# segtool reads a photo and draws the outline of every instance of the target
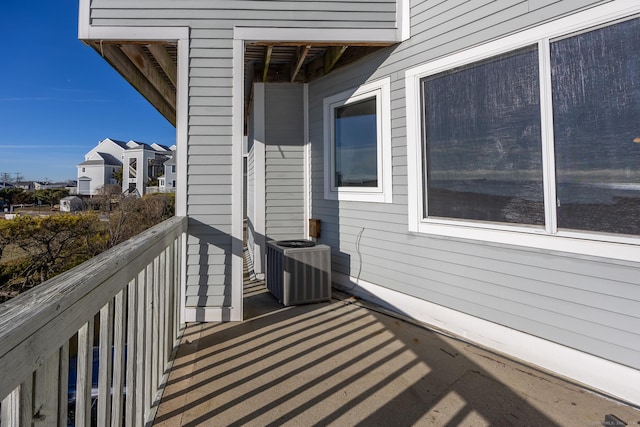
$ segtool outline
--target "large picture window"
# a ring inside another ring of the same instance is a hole
[[[553,42],[550,50],[553,109],[558,228],[640,235],[640,19],[633,19]]]
[[[551,248],[569,247],[577,252],[596,254],[596,250],[579,248],[573,241],[636,243],[640,233],[640,17],[625,17],[612,6],[609,23],[594,10],[570,17],[408,70],[406,74],[409,192],[409,229],[416,231]],[[580,16],[587,17],[591,28],[579,29]],[[552,237],[568,237],[565,242],[545,240]]]
[[[391,153],[390,130],[390,80],[389,78],[367,84],[358,88],[327,97],[324,101],[325,151],[325,199],[377,202],[391,202]]]
[[[458,69],[423,78],[425,164],[424,209],[426,216],[536,225],[544,225],[543,184],[540,123],[540,101],[537,46],[533,46]]]

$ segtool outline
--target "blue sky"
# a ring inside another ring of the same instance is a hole
[[[95,51],[77,39],[78,0],[39,0],[35,2],[20,0],[2,0],[0,34],[2,39],[0,77],[0,173],[20,174],[27,180],[48,180],[53,181],[75,179],[77,175],[76,165],[84,160],[84,155],[101,140],[108,137],[125,141],[132,140],[169,145],[175,144],[175,129]]]

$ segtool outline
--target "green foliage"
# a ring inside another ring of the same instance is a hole
[[[0,284],[0,289],[5,296],[21,292],[47,280],[93,257],[107,247],[107,237],[102,229],[98,216],[94,214],[77,215],[61,214],[44,217],[21,216],[9,221],[0,221],[0,246],[5,248],[9,245],[19,249],[22,256],[1,263],[3,280]]]
[[[12,201],[13,204],[32,204],[35,202],[34,191],[22,191],[24,192],[17,193],[13,196]]]
[[[171,193],[157,193],[138,198],[132,197],[124,198],[120,193],[102,196],[112,206],[108,222],[100,220],[98,214],[93,212],[82,214],[60,214],[44,217],[20,216],[12,220],[0,221],[0,303],[89,259],[106,249],[116,245],[165,220],[174,215],[175,203],[175,195]]]
[[[110,215],[109,222],[109,234],[110,240],[109,247],[114,246],[138,234],[146,229],[167,219],[174,215],[175,207],[175,195],[172,193],[152,193],[141,198],[129,197],[122,197],[114,207]]]
[[[69,196],[69,191],[65,189],[40,189],[35,191],[34,195],[35,199],[40,200],[44,204],[48,204],[52,206],[58,203],[63,198]]]
[[[7,187],[9,188],[4,188],[0,189],[0,200],[2,200],[5,204],[9,204],[12,203],[13,197],[18,194],[22,193],[24,190],[20,188],[12,187]]]
[[[117,169],[115,169],[112,173],[113,180],[114,178],[119,186],[121,187],[123,179],[123,168],[121,167]]]

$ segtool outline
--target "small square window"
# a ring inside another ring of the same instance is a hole
[[[364,85],[356,89],[347,91],[325,98],[324,102],[325,146],[325,199],[391,203],[391,158],[390,123],[390,78],[382,80]]]

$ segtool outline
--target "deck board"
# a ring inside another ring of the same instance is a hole
[[[376,310],[347,296],[335,294],[331,302],[283,308],[267,291],[263,282],[251,280],[245,276],[245,321],[241,323],[197,323],[187,327],[154,422],[155,426],[285,426],[329,425],[342,426],[475,425],[600,425],[609,413],[629,423],[640,422],[640,411],[590,392],[560,379]]]

